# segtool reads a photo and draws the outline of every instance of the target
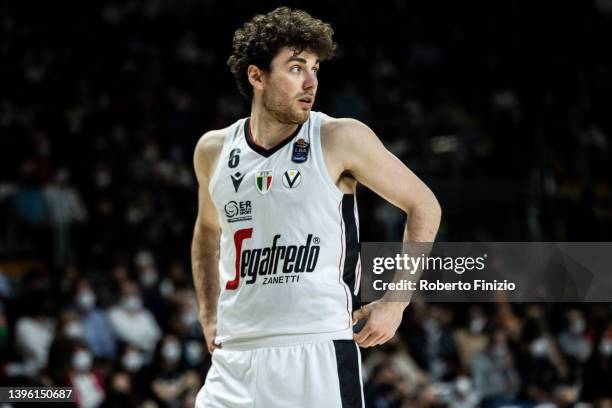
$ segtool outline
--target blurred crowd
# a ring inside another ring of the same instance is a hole
[[[254,14],[271,10],[277,3],[203,0],[145,0],[56,3],[6,0],[0,4],[0,316],[2,383],[73,385],[83,406],[190,405],[210,362],[202,344],[189,265],[190,240],[197,207],[196,185],[190,161],[197,138],[207,130],[224,127],[248,113],[249,105],[240,98],[226,64],[233,31]],[[612,216],[610,141],[612,119],[606,106],[612,95],[612,61],[605,38],[612,38],[612,1],[606,0],[560,3],[548,8],[517,1],[455,3],[393,1],[379,7],[353,0],[337,3],[289,1],[332,23],[340,49],[336,60],[322,63],[316,109],[337,117],[348,116],[365,121],[385,144],[434,190],[445,213],[438,239],[452,241],[609,241]],[[569,307],[504,305],[486,306],[414,305],[395,343],[364,355],[369,406],[473,406],[551,401],[568,406],[574,400],[594,401],[610,390],[610,309],[606,304]],[[398,241],[405,221],[401,212],[365,190],[358,192],[363,241]]]
[[[66,386],[73,387],[79,407],[192,407],[210,364],[210,356],[204,345],[198,319],[196,297],[183,265],[177,261],[163,266],[163,274],[151,252],[143,250],[128,262],[114,263],[106,276],[70,267],[57,280],[36,271],[26,275],[19,286],[3,277],[0,281],[0,378],[4,386]],[[512,304],[503,302],[480,304],[425,304],[415,301],[409,308],[397,335],[384,346],[362,350],[366,406],[378,408],[403,407],[458,408],[495,407],[611,407],[612,401],[612,306],[608,304]]]
[[[396,338],[382,347],[365,351],[364,370],[366,381],[366,407],[612,407],[612,307],[608,304],[526,304],[516,305],[500,302],[492,304],[413,304]]]
[[[71,266],[63,270],[62,276],[50,276],[34,269],[17,282],[2,277],[0,300],[1,384],[8,386],[54,386],[73,387],[79,407],[193,407],[211,358],[205,349],[198,319],[197,299],[183,263],[175,262],[165,265],[164,275],[159,272],[155,257],[144,249],[127,262],[115,262],[106,274],[97,274]]]

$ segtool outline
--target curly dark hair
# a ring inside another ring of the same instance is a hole
[[[252,64],[265,71],[270,72],[272,60],[283,46],[293,47],[300,51],[307,49],[316,54],[320,60],[327,60],[333,57],[336,49],[336,43],[332,41],[333,30],[331,26],[301,10],[291,9],[287,7],[280,7],[264,15],[257,15],[236,31],[233,38],[233,52],[227,63],[235,77],[239,91],[247,100],[251,100],[254,91],[247,78],[247,67]]]

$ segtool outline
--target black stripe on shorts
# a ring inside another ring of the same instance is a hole
[[[353,340],[333,340],[336,357],[342,408],[363,408],[360,375],[359,361],[356,344]]]

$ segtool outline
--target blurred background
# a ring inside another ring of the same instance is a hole
[[[198,204],[191,157],[197,140],[207,130],[224,127],[249,113],[249,105],[240,97],[226,64],[234,30],[255,14],[270,11],[280,3],[200,0],[109,0],[94,2],[46,2],[1,0],[0,9],[0,379],[3,385],[74,386],[80,407],[191,407],[211,362],[199,326],[190,268],[190,242]],[[432,188],[443,207],[440,241],[611,241],[612,211],[610,146],[612,82],[612,0],[541,3],[513,0],[490,2],[390,1],[350,2],[290,1],[283,4],[301,8],[333,25],[340,50],[336,59],[322,64],[316,109],[337,117],[354,117],[367,123],[391,150]],[[448,407],[551,406],[612,407],[612,307],[608,304],[413,304],[394,340],[385,346],[362,351],[367,407]],[[404,215],[365,189],[358,192],[362,241],[400,241]]]

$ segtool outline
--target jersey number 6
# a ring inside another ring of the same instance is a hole
[[[239,148],[236,148],[231,150],[229,157],[228,165],[230,168],[234,168],[238,166],[240,160],[240,156],[239,155],[241,151]]]

